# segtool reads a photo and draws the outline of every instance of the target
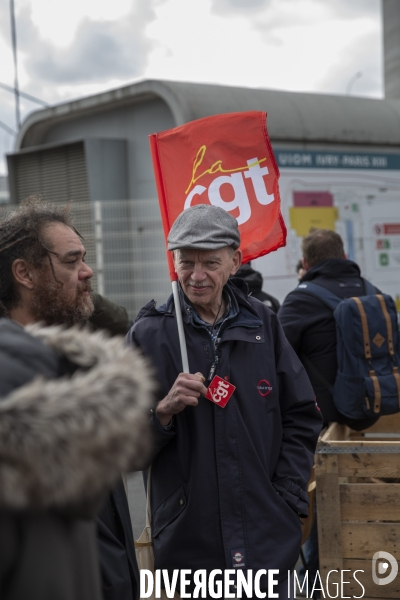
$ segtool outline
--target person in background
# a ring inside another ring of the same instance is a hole
[[[376,416],[358,420],[351,419],[339,413],[334,404],[331,390],[335,382],[337,371],[337,349],[336,326],[332,310],[320,299],[295,288],[285,299],[277,314],[288,340],[304,365],[313,387],[317,403],[321,411],[325,426],[334,421],[346,424],[354,429],[359,430],[369,427],[376,421]],[[346,258],[342,239],[336,232],[326,229],[314,229],[302,242],[303,257],[301,261],[304,273],[300,279],[301,282],[313,282],[329,290],[341,298],[365,295],[365,284],[357,264]],[[309,575],[309,580],[313,581],[319,568],[317,523],[316,514],[310,535],[305,545],[305,554]]]
[[[306,272],[306,269],[304,268],[303,261],[301,258],[296,265],[296,269],[297,277],[298,281],[301,281],[302,278]]]
[[[262,302],[275,313],[277,313],[280,306],[279,302],[276,298],[262,290],[263,282],[262,274],[251,267],[251,262],[241,265],[234,277],[239,277],[247,283],[249,291],[254,298],[256,298]]]
[[[84,329],[55,327],[26,329],[8,319],[0,318],[0,599],[8,600],[103,600],[96,542],[95,518],[100,506],[122,471],[136,468],[149,451],[148,413],[152,400],[146,367],[142,358],[128,350],[120,338],[109,339],[102,333],[90,334]]]
[[[126,309],[105,297],[93,291],[91,293],[94,306],[94,311],[87,321],[86,321],[94,331],[101,330],[105,330],[112,335],[126,335],[133,323],[129,319]]]
[[[105,299],[100,300],[97,317],[91,291],[92,269],[85,262],[85,250],[82,239],[74,227],[67,207],[46,203],[36,198],[31,198],[0,220],[0,298],[8,318],[21,326],[40,322],[48,325],[63,325],[67,327],[90,320],[94,315],[94,325],[115,329],[115,322],[104,310]],[[120,478],[101,510],[98,521],[99,554],[105,600],[133,600],[139,595],[138,575],[129,510],[123,482]],[[118,319],[117,330],[123,332],[126,327],[124,309],[114,306]]]
[[[318,405],[321,411],[325,425],[335,421],[346,424],[354,429],[361,430],[373,424],[377,419],[369,417],[362,420],[349,419],[337,411],[330,391],[335,381],[337,372],[336,327],[333,312],[322,300],[295,288],[285,299],[278,312],[278,317],[288,340],[304,365],[313,387]],[[314,229],[302,242],[303,257],[302,262],[305,271],[300,282],[313,282],[329,290],[341,298],[365,295],[365,284],[357,264],[346,258],[342,239],[336,232],[326,229]]]

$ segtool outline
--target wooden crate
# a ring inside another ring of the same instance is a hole
[[[320,570],[321,580],[325,583],[328,572],[335,569],[339,571],[349,569],[352,573],[345,573],[344,581],[351,581],[344,588],[344,596],[361,596],[362,589],[352,576],[356,569],[364,570],[356,575],[365,589],[364,600],[391,599],[400,599],[400,414],[380,418],[374,426],[363,432],[354,432],[344,425],[332,424],[318,442],[316,458],[317,506]],[[395,580],[387,585],[376,585],[372,578],[372,557],[376,551],[386,551],[398,559],[399,572]],[[331,573],[330,582],[340,581],[336,573]]]

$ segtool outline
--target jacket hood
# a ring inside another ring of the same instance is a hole
[[[27,328],[39,347],[43,344],[61,358],[72,362],[78,369],[73,376],[47,381],[42,376],[13,392],[0,402],[0,507],[16,509],[52,509],[74,511],[97,504],[105,491],[113,486],[121,472],[138,468],[147,456],[150,444],[147,426],[152,399],[153,379],[146,361],[134,349],[125,347],[122,338],[115,337],[110,339],[102,332],[92,334],[76,328],[66,329],[57,326],[45,328],[35,326]],[[29,335],[23,330],[24,337]]]
[[[250,292],[254,295],[262,290],[263,282],[263,278],[260,272],[254,270],[249,263],[241,265],[235,276],[235,277],[243,279],[247,284]]]
[[[359,266],[353,261],[346,259],[329,259],[310,268],[306,272],[302,277],[301,282],[310,281],[317,277],[323,277],[329,279],[337,279],[343,277],[361,277]]]
[[[60,358],[46,345],[27,333],[23,327],[3,317],[0,321],[0,359],[1,363],[0,376],[0,397],[4,397],[17,388],[29,382],[36,376],[40,374],[49,379],[57,376],[60,372]]]

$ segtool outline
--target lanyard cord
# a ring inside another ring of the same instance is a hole
[[[221,298],[221,302],[219,306],[218,310],[211,328],[211,336],[213,337],[214,328],[216,323],[222,306],[223,300],[223,298]],[[217,333],[219,333],[219,328]]]
[[[215,355],[214,358],[208,377],[208,381],[212,382],[211,381],[214,376],[217,366],[219,359],[217,352],[217,348],[220,340],[219,335],[221,328],[224,324],[228,318],[228,314],[225,319],[223,319],[219,326],[217,331],[213,334],[209,332],[213,343]]]

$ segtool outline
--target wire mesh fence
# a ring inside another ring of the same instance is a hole
[[[159,303],[165,301],[171,292],[171,287],[168,272],[163,231],[157,198],[155,198],[142,200],[79,202],[71,204],[71,210],[76,228],[84,239],[84,245],[87,252],[86,261],[94,270],[92,288],[127,309],[131,320],[135,317],[140,308],[153,298]],[[0,206],[0,218],[17,207],[9,204]]]

